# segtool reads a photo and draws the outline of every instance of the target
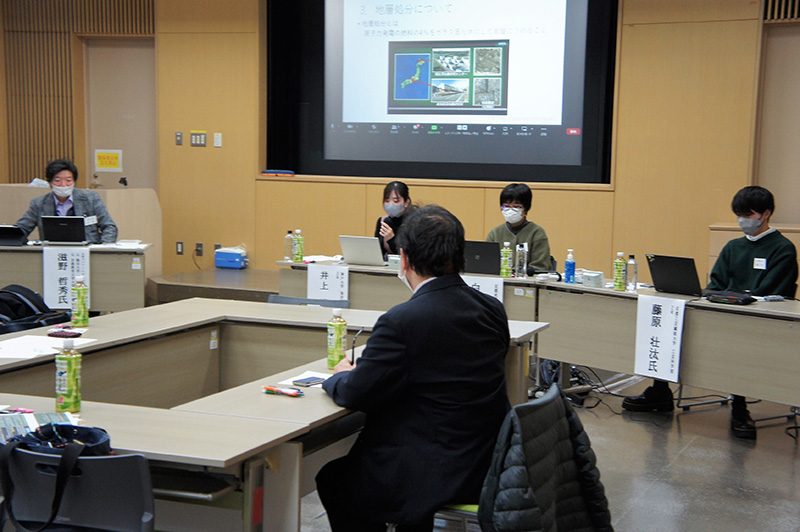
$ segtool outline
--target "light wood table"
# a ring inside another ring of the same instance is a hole
[[[148,269],[147,262],[150,246],[143,250],[129,248],[92,245],[90,249],[90,283],[92,311],[113,312],[143,307],[145,303],[145,284]],[[0,246],[0,287],[12,284],[20,284],[41,294],[43,290],[43,267],[42,246]]]
[[[146,302],[147,306],[196,297],[219,299],[226,299],[267,302],[269,294],[279,294],[278,271],[273,270],[235,269],[215,269],[178,273],[148,278],[146,288]]]
[[[800,342],[800,301],[757,302],[747,306],[724,305],[677,295],[657,293],[652,290],[640,290],[639,293],[684,299],[688,301],[685,309],[680,372],[680,383],[705,389],[753,397],[789,405],[800,405],[800,374],[797,369],[798,346]],[[548,333],[538,339],[537,356],[630,374],[634,373],[637,295],[559,283],[545,283],[538,286],[538,319],[551,323]]]

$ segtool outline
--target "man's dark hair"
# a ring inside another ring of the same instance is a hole
[[[55,176],[55,175],[64,170],[69,170],[73,176],[73,180],[77,182],[78,178],[78,169],[72,162],[66,159],[56,159],[56,160],[49,162],[46,168],[46,179],[49,184]]]
[[[758,186],[747,186],[738,191],[732,200],[731,207],[734,213],[738,216],[748,216],[754,213],[761,215],[768,209],[773,215],[775,211],[774,197],[771,192],[765,188]]]
[[[437,205],[425,205],[414,212],[403,222],[398,235],[398,248],[402,249],[409,261],[409,265],[418,275],[439,277],[448,274],[457,274],[464,270],[464,258],[465,238],[463,225],[452,213]]]
[[[532,199],[532,193],[530,188],[528,185],[520,183],[514,183],[506,186],[502,191],[500,197],[500,205],[508,203],[517,202],[521,203],[526,211],[530,210]]]

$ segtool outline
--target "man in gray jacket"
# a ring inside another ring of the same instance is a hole
[[[78,170],[72,162],[64,159],[58,159],[47,164],[46,177],[52,192],[31,200],[29,208],[22,218],[15,223],[28,236],[37,225],[41,236],[41,216],[81,216],[85,218],[85,226],[86,240],[91,243],[114,243],[117,237],[117,228],[98,194],[93,191],[73,188],[78,178]]]

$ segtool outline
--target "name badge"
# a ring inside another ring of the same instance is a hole
[[[84,225],[87,226],[92,225],[96,225],[97,223],[97,217],[93,215],[94,216],[89,216],[84,218]]]
[[[754,269],[761,270],[766,270],[767,268],[767,262],[766,258],[754,258],[753,267]]]

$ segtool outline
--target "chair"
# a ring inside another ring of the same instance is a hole
[[[113,532],[146,532],[154,530],[154,506],[148,462],[143,455],[133,455],[80,457],[66,486],[59,511],[52,525],[47,530],[83,530],[87,528]],[[12,499],[13,512],[18,521],[35,530],[42,523],[46,522],[51,512],[52,495],[55,490],[55,475],[61,456],[16,449],[11,455],[9,468],[14,488]],[[3,515],[3,525],[9,516]]]
[[[336,308],[350,308],[350,304],[349,300],[336,300],[314,299],[277,295],[271,293],[268,297],[268,302],[271,303],[297,305],[318,306]]]
[[[477,511],[478,520],[483,532],[514,531],[566,532],[575,530],[612,532],[608,504],[596,465],[596,458],[579,418],[557,384],[553,384],[542,397],[512,408],[501,427],[490,468],[485,479]],[[474,507],[449,507],[437,512],[437,517],[457,521],[469,520]]]

